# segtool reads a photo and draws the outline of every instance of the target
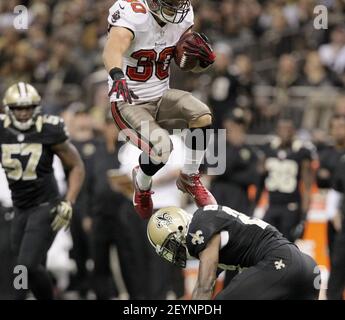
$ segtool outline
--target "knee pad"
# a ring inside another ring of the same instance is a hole
[[[166,145],[162,148],[156,149],[155,147],[153,148],[151,154],[150,152],[150,157],[153,162],[159,164],[166,164],[168,160],[173,149],[172,143],[168,144],[170,145]]]
[[[157,132],[153,132],[150,137],[150,142],[152,143],[152,147],[150,151],[150,156],[151,160],[155,163],[160,164],[160,163],[165,164],[168,160],[173,149],[173,145],[171,140],[167,132],[162,130],[157,130]]]
[[[153,148],[151,149],[150,156],[143,152],[140,156],[139,159],[139,163],[141,168],[146,175],[151,176],[152,176],[160,170],[166,164],[173,149],[173,145],[169,138],[170,143],[162,149],[162,148],[155,149]]]

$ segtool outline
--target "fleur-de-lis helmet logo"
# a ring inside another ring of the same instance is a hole
[[[162,228],[163,226],[167,226],[171,224],[172,222],[172,218],[169,214],[165,212],[155,218],[156,222],[157,228]]]

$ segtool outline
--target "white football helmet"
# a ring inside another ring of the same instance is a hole
[[[150,12],[158,17],[161,21],[171,23],[177,24],[182,22],[188,13],[190,9],[191,5],[191,0],[145,0]]]
[[[37,119],[41,112],[41,108],[40,104],[41,102],[41,98],[36,89],[32,85],[22,82],[13,85],[6,90],[3,100],[3,104],[5,107],[5,113],[10,119],[14,127],[22,131],[25,131],[31,128],[35,123]],[[18,121],[13,111],[14,108],[34,108],[33,114],[31,118],[24,122]]]
[[[147,230],[148,239],[152,245],[156,250],[157,254],[168,261],[180,267],[185,268],[188,254],[186,243],[186,238],[190,221],[190,219],[187,212],[180,208],[176,207],[167,207],[159,210],[154,214],[151,217],[148,223]]]

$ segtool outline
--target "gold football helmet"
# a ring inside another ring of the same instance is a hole
[[[18,129],[22,131],[26,131],[32,126],[34,125],[37,118],[41,112],[41,108],[40,104],[41,102],[41,98],[36,89],[32,85],[23,82],[19,82],[13,85],[6,90],[3,100],[3,104],[5,107],[5,112],[10,119],[13,125]],[[33,108],[34,110],[31,118],[26,121],[19,121],[16,117],[14,113],[14,109],[21,109],[23,108]]]
[[[185,267],[188,253],[185,240],[187,235],[190,219],[187,212],[180,208],[176,207],[168,207],[158,210],[156,213],[152,215],[148,223],[147,230],[148,239],[152,245],[156,250],[157,254],[168,261],[178,266],[183,268]]]

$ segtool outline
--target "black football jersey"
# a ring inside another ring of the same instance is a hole
[[[311,160],[314,156],[313,147],[306,145],[301,141],[295,140],[289,148],[282,148],[279,143],[275,141],[264,147],[266,176],[265,181],[265,187],[269,194],[269,204],[285,204],[295,202],[300,202],[301,197],[300,190],[301,167],[303,160]]]
[[[97,144],[96,152],[93,158],[92,185],[92,213],[97,216],[113,216],[118,215],[119,208],[123,202],[124,196],[120,193],[113,191],[110,186],[108,179],[108,170],[119,169],[121,165],[118,156],[122,143],[117,143],[114,151],[109,151],[105,143],[103,141]]]
[[[228,207],[215,205],[211,205],[198,209],[194,214],[190,223],[186,240],[188,251],[191,256],[198,258],[200,252],[204,250],[212,237],[220,232],[221,238],[221,248],[219,254],[219,268],[231,270],[235,267],[240,268],[249,267],[254,265],[262,259],[268,251],[290,242],[281,235],[276,228],[259,219],[251,218]]]
[[[92,194],[93,180],[92,182],[93,158],[97,150],[97,146],[98,142],[94,137],[85,141],[79,141],[71,139],[71,142],[76,148],[79,153],[82,160],[84,164],[85,171],[85,175],[83,184],[79,193],[76,201],[74,205],[74,212],[81,216],[91,216],[92,204],[90,194]]]
[[[328,146],[319,153],[319,162],[320,164],[319,169],[317,175],[317,183],[319,188],[330,188],[332,183],[332,179],[333,179],[336,168],[342,156],[345,155],[345,149],[341,150],[336,149],[334,146]],[[322,169],[327,169],[330,174],[331,175],[327,178],[322,177],[319,173]]]
[[[63,121],[60,117],[47,115],[40,116],[35,125],[27,131],[20,131],[11,126],[9,119],[5,115],[0,115],[0,158],[3,169],[4,168],[12,195],[12,199],[15,207],[24,209],[36,206],[57,199],[59,195],[56,181],[54,175],[52,164],[54,154],[51,148],[52,145],[60,144],[68,139],[68,135]]]

